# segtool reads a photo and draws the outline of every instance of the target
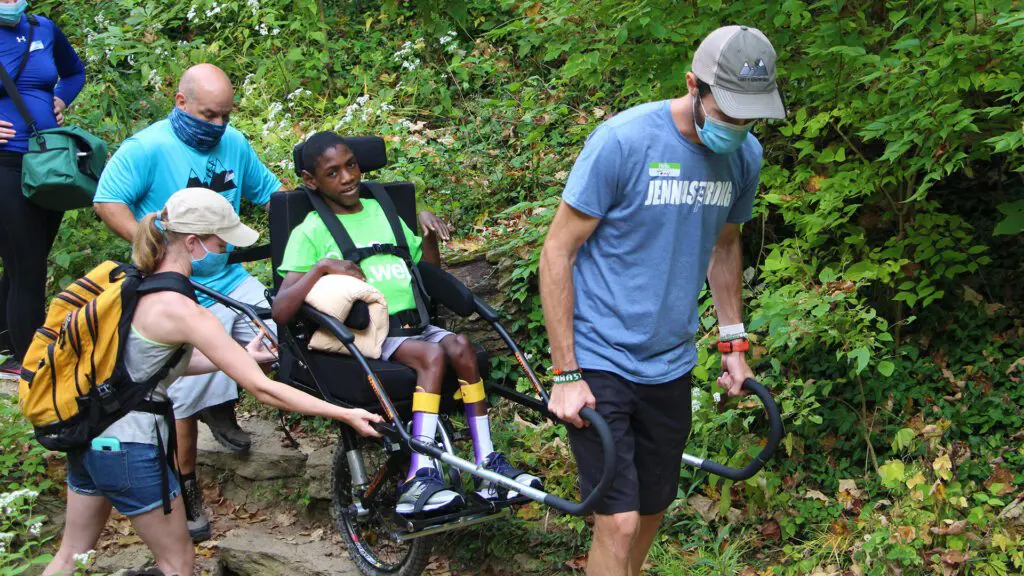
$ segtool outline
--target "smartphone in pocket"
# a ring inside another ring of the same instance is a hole
[[[121,445],[118,439],[110,437],[97,437],[92,440],[91,445],[91,449],[99,451],[117,451],[121,450]]]

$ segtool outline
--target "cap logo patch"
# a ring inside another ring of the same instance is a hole
[[[739,73],[739,78],[741,81],[754,82],[767,82],[769,79],[769,74],[763,59],[758,59],[756,66],[752,67],[749,65],[748,61],[744,61],[743,66]]]

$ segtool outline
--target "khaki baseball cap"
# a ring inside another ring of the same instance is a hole
[[[242,223],[230,202],[218,193],[204,188],[186,188],[173,194],[166,203],[167,220],[164,224],[165,229],[178,233],[202,235],[214,234],[229,244],[239,247],[250,246],[258,240],[259,233]]]
[[[692,70],[699,79],[711,86],[712,93],[720,109],[727,115],[736,119],[785,118],[785,109],[776,84],[776,53],[768,38],[760,31],[749,26],[731,25],[712,31],[702,42],[693,57]]]

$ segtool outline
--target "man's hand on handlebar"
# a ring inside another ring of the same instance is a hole
[[[589,426],[588,422],[584,421],[579,415],[580,410],[585,406],[596,409],[596,401],[585,379],[579,381],[561,384],[555,384],[552,388],[548,410],[559,419],[572,424],[578,428]]]
[[[746,360],[745,353],[741,352],[723,353],[721,362],[722,372],[718,379],[718,384],[726,391],[729,396],[741,396],[749,394],[742,387],[744,381],[748,378],[754,378],[753,372],[748,365]]]

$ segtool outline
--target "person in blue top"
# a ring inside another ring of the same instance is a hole
[[[183,73],[170,115],[128,138],[110,159],[101,177],[93,203],[97,213],[110,228],[129,241],[143,217],[162,210],[169,197],[179,189],[200,187],[212,190],[225,197],[238,212],[241,199],[262,206],[267,204],[272,193],[283,188],[278,178],[263,165],[243,134],[229,125],[234,93],[230,79],[222,70],[210,64],[198,64]],[[208,539],[210,531],[195,473],[199,415],[208,424],[215,438],[232,451],[245,452],[250,446],[249,436],[238,426],[233,413],[238,394],[236,383],[222,372],[207,375],[187,377],[169,393],[177,420],[178,459],[190,532],[196,541]],[[269,309],[264,286],[237,264],[228,264],[228,253],[219,254],[208,247],[204,257],[192,261],[193,280],[240,302]],[[248,320],[233,311],[202,296],[199,301],[218,317],[227,331],[242,343],[250,341],[258,331]]]
[[[0,250],[4,272],[0,284],[0,347],[9,357],[0,368],[5,374],[20,375],[20,361],[27,349],[34,332],[44,321],[48,255],[59,229],[64,213],[41,208],[23,196],[21,182],[22,157],[28,148],[29,128],[7,93],[0,87]],[[85,68],[77,53],[57,26],[50,20],[41,16],[26,16],[26,0],[0,0],[0,64],[15,81],[19,93],[26,103],[38,129],[54,128],[63,123],[63,111],[78,95],[85,83]]]
[[[740,225],[751,218],[763,149],[751,132],[755,118],[784,118],[785,112],[775,81],[776,50],[760,31],[744,26],[728,26],[712,32],[698,47],[686,79],[688,93],[680,98],[636,106],[609,119],[591,133],[572,170],[540,257],[540,289],[555,375],[549,410],[571,424],[569,438],[579,467],[581,491],[590,492],[601,475],[601,442],[578,416],[583,405],[595,408],[607,421],[615,438],[618,472],[606,497],[598,504],[586,574],[617,576],[639,574],[665,511],[677,494],[681,459],[691,424],[690,372],[698,359],[694,343],[698,325],[698,298],[706,277],[718,316],[723,369],[717,383],[731,395],[738,395],[743,381],[752,374],[743,353],[748,348],[742,323]]]

